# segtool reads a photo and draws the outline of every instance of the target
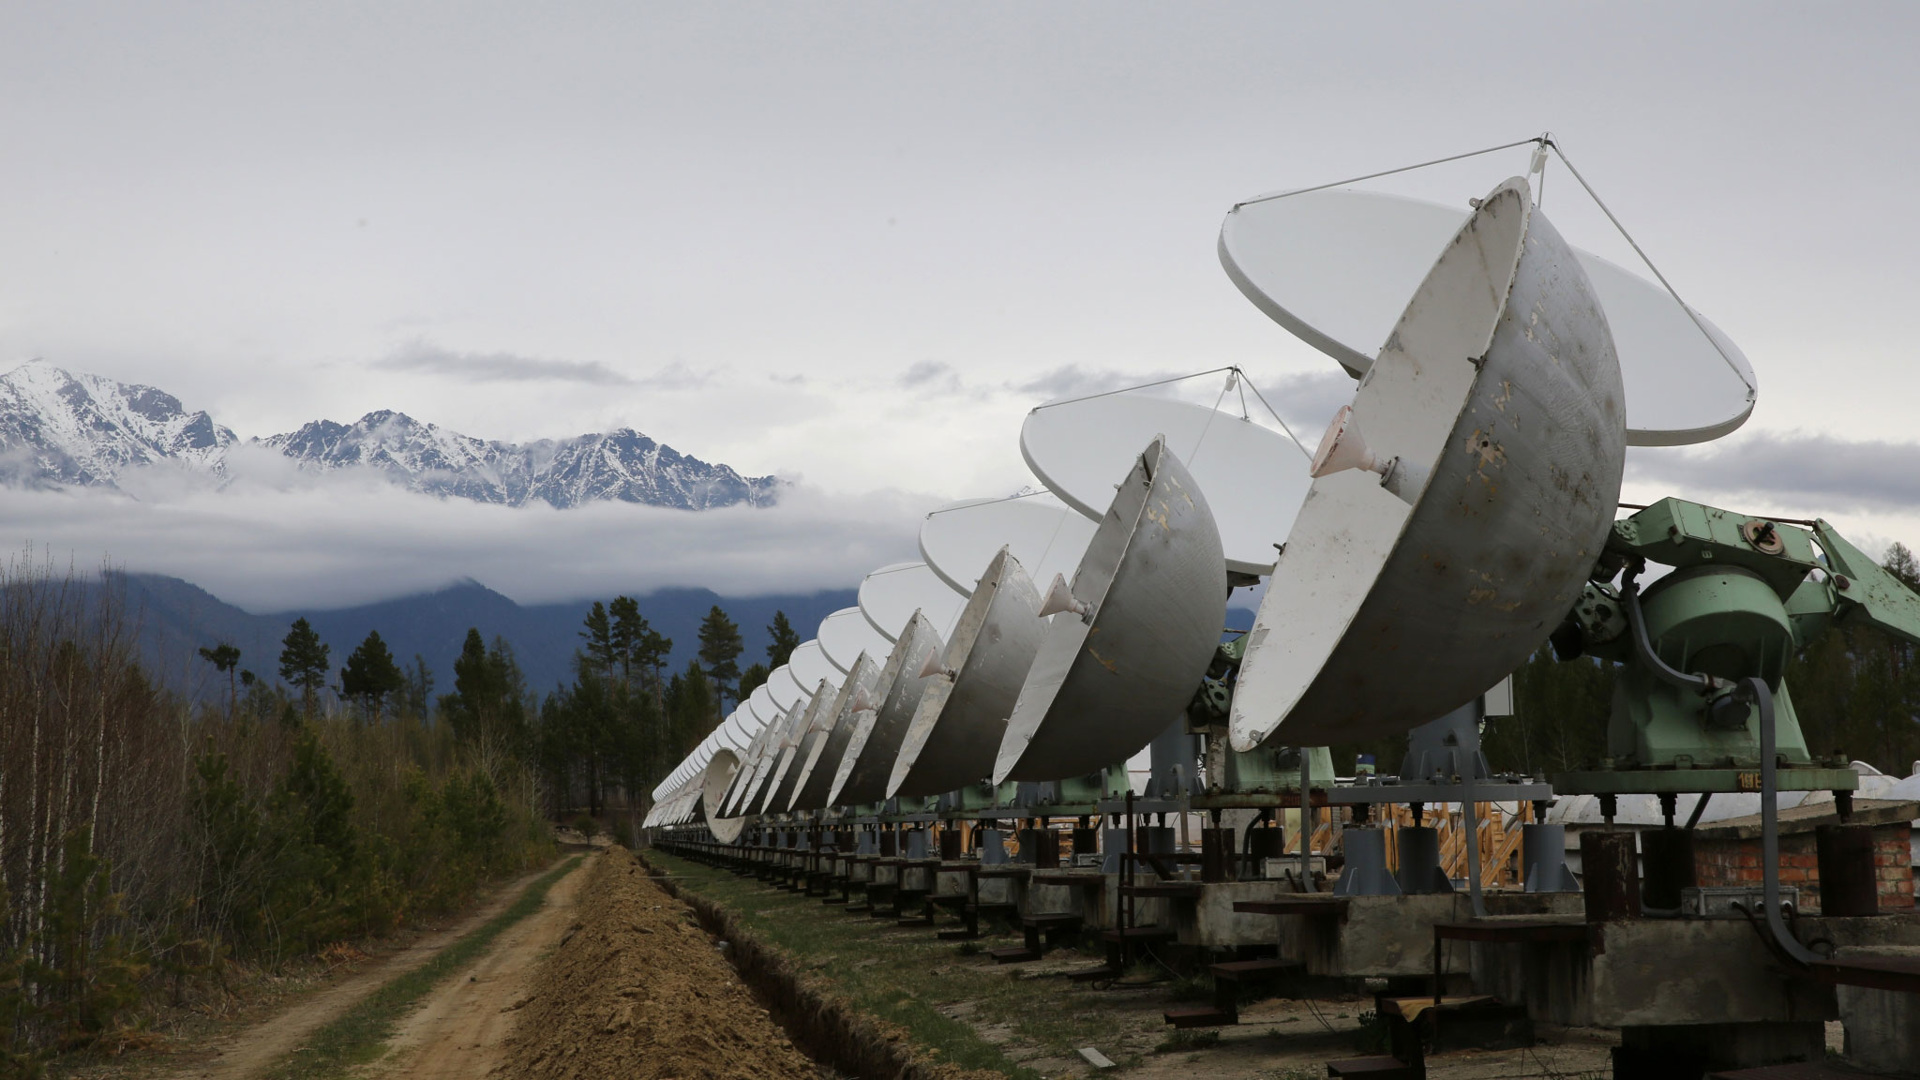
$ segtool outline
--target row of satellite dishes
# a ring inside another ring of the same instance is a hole
[[[1568,612],[1599,555],[1617,505],[1626,446],[1700,443],[1737,429],[1755,404],[1753,371],[1729,338],[1665,289],[1565,243],[1534,203],[1526,179],[1513,177],[1464,210],[1356,190],[1320,189],[1249,200],[1227,214],[1218,250],[1229,277],[1264,313],[1341,364],[1359,383],[1312,455],[1287,434],[1232,411],[1128,392],[1042,404],[1023,423],[1019,448],[1046,493],[956,502],[928,513],[918,534],[922,561],[879,567],[860,583],[857,606],[835,612],[657,788],[650,826],[703,818],[726,841],[752,816],[939,794],[982,781],[1067,779],[1127,760],[1181,716],[1220,642],[1231,585],[1269,580],[1239,671],[1229,725],[1234,748],[1323,744],[1401,732],[1470,701],[1522,663]]]

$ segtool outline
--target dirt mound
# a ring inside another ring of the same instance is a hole
[[[577,921],[542,965],[528,997],[513,1007],[520,1011],[494,1076],[592,1080],[618,1077],[622,1080],[699,1080],[729,1078],[779,1080],[817,1075],[817,1071],[758,1004],[683,903],[665,894],[627,850],[615,848],[597,860],[578,903]]]

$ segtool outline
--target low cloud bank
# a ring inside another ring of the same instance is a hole
[[[852,587],[869,569],[913,556],[920,515],[941,499],[889,490],[852,498],[829,496],[800,485],[787,490],[774,508],[737,507],[695,512],[609,502],[562,510],[541,506],[513,508],[414,494],[370,475],[302,473],[261,457],[238,462],[224,488],[176,470],[145,471],[121,494],[100,491],[0,489],[0,537],[13,551],[90,572],[101,566],[178,576],[250,611],[347,606],[423,591],[469,577],[526,604],[677,586],[702,586],[727,596]]]
[[[1853,441],[1818,433],[1755,431],[1696,450],[1644,449],[1630,453],[1628,479],[1639,482],[1676,485],[1686,490],[1764,499],[1774,502],[1817,507],[1822,514],[1846,511],[1909,513],[1920,511],[1920,444],[1869,440]]]
[[[416,340],[396,350],[376,366],[398,371],[413,371],[452,376],[467,380],[522,382],[574,382],[603,386],[631,386],[635,380],[596,361],[577,361],[531,357],[505,352],[464,352],[447,349],[423,340]]]

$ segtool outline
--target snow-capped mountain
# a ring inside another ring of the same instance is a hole
[[[122,469],[172,460],[196,469],[219,470],[226,451],[237,440],[230,430],[214,423],[206,412],[187,412],[176,398],[152,387],[121,383],[94,375],[72,373],[36,360],[0,377],[0,478],[9,484],[35,486],[111,486]]]
[[[745,478],[732,469],[685,455],[630,429],[521,444],[480,440],[390,411],[377,411],[349,425],[321,419],[296,431],[251,442],[279,451],[308,470],[373,469],[408,488],[425,493],[516,506],[542,500],[560,509],[608,499],[695,510],[739,504],[772,505],[781,483],[774,477]],[[126,469],[168,462],[221,477],[235,435],[202,412],[187,413],[178,400],[158,390],[64,370],[36,360],[0,377],[0,480],[13,485],[113,487]]]
[[[686,456],[631,429],[523,444],[482,441],[388,410],[368,414],[350,426],[322,420],[262,441],[308,468],[327,469],[362,467],[378,469],[416,491],[517,506],[537,500],[562,508],[608,499],[687,509],[705,509],[738,504],[771,505],[780,483],[774,477],[744,478],[731,468]]]

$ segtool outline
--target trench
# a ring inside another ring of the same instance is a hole
[[[645,852],[635,852],[650,878],[693,911],[702,931],[728,943],[727,958],[734,970],[804,1055],[840,1076],[860,1080],[937,1080],[951,1073],[941,1066],[917,1060],[906,1041],[845,1004],[804,986],[780,952],[756,940],[727,909],[690,892],[682,892],[670,876],[647,860]]]

